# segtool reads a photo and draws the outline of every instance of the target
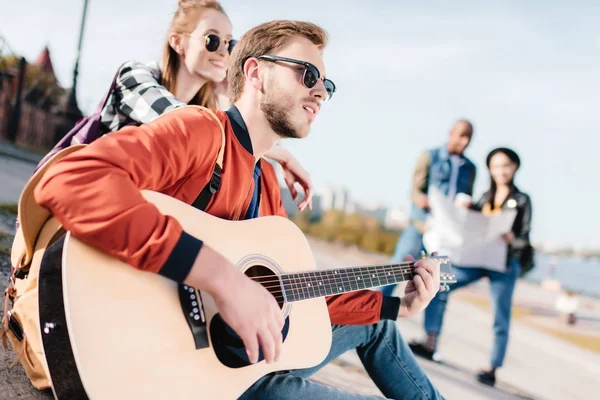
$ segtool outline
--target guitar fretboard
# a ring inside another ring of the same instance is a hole
[[[281,277],[287,302],[291,302],[339,294],[391,284],[409,280],[413,278],[413,263],[408,263],[377,266],[370,266],[316,271],[282,275]]]

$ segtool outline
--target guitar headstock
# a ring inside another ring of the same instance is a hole
[[[450,284],[456,283],[456,278],[453,273],[450,261],[447,256],[438,256],[436,252],[428,256],[424,251],[419,259],[429,258],[440,262],[440,291],[448,291]]]

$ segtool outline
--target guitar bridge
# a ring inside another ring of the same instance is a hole
[[[194,339],[196,349],[207,348],[209,344],[207,329],[207,323],[205,315],[200,291],[190,286],[182,284],[178,284],[178,288],[180,303],[185,317]]]

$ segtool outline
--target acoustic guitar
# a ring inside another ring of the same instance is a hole
[[[310,247],[302,231],[289,219],[273,216],[241,221],[229,221],[217,218],[171,197],[153,191],[143,191],[143,196],[164,214],[175,217],[186,231],[221,253],[249,277],[258,281],[275,297],[285,318],[282,351],[277,363],[268,364],[261,358],[257,364],[249,364],[241,339],[223,321],[210,295],[153,273],[138,270],[83,243],[67,232],[58,235],[43,257],[39,281],[40,322],[44,353],[52,383],[53,394],[58,399],[235,399],[261,377],[274,371],[312,367],[322,362],[329,352],[332,338],[330,320],[324,297],[406,281],[413,278],[414,262],[329,269],[317,269]],[[454,282],[450,265],[444,257],[436,257],[442,264],[441,287]]]

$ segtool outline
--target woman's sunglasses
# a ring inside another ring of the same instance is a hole
[[[205,44],[206,49],[210,52],[214,52],[218,50],[222,41],[222,40],[218,35],[210,33],[204,36]],[[234,47],[238,40],[230,39],[228,40],[224,39],[223,42],[226,44],[229,55],[232,52]],[[201,39],[201,38],[187,34],[182,34],[193,38]]]
[[[303,61],[284,57],[264,55],[257,57],[258,59],[273,62],[286,62],[304,66],[303,78],[302,82],[305,87],[312,88],[317,84],[318,80],[322,80],[328,95],[326,100],[330,100],[336,90],[335,84],[329,79],[322,77],[317,67],[310,63]]]

